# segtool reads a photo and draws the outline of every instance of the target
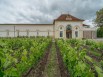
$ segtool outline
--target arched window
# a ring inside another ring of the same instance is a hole
[[[62,30],[62,27],[60,27],[60,30]]]
[[[61,39],[63,36],[63,31],[64,27],[62,26],[63,25],[59,26],[59,35]]]
[[[80,28],[77,26],[75,26],[75,30],[78,30]]]
[[[75,31],[75,37],[78,37],[78,31]]]
[[[67,25],[66,28],[66,30],[71,30],[71,25]]]
[[[63,30],[63,26],[61,24],[59,27],[59,30]]]
[[[63,31],[60,31],[60,37],[63,37]]]

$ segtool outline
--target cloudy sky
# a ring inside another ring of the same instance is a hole
[[[0,0],[0,23],[28,23],[36,24],[45,23],[52,23],[53,19],[57,18],[60,14],[67,13],[71,14],[82,19],[86,20],[85,23],[90,24],[91,24],[92,19],[94,19],[96,15],[96,11],[102,8],[103,8],[103,0]]]

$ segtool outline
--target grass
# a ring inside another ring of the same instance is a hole
[[[55,44],[53,43],[50,53],[47,65],[45,71],[46,76],[44,77],[61,77],[57,75],[61,75],[57,72],[59,72],[58,69],[59,71],[59,67],[57,63],[57,56],[56,51]]]

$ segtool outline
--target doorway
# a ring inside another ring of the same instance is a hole
[[[67,25],[66,28],[66,38],[70,39],[71,37],[72,39],[72,29],[71,25]]]

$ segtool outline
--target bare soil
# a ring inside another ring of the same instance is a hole
[[[63,62],[62,55],[61,55],[59,47],[56,45],[56,48],[58,60],[60,70],[61,76],[62,77],[70,77],[70,74]]]

